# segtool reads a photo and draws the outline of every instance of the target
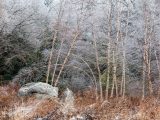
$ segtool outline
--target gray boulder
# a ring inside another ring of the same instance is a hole
[[[40,95],[44,95],[48,97],[58,97],[58,88],[56,87],[54,87],[46,83],[38,82],[37,83],[31,82],[33,83],[29,83],[23,86],[19,89],[18,94],[20,96],[28,96],[34,94]]]

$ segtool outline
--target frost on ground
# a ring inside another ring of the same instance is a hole
[[[77,94],[73,96],[73,92],[68,89],[65,91],[61,98],[57,98],[51,99],[50,98],[44,99],[37,99],[36,97],[32,96],[24,97],[22,98],[17,96],[17,89],[16,87],[6,86],[2,86],[4,87],[0,87],[1,92],[0,97],[0,120],[41,120],[45,119],[52,120],[103,120],[159,120],[160,118],[160,103],[158,99],[153,97],[145,99],[144,101],[141,101],[141,99],[135,98],[130,98],[126,97],[125,99],[119,98],[114,98],[110,99],[107,101],[99,102],[95,102],[94,95],[93,97],[92,91],[87,91],[83,93],[83,96],[78,94]]]

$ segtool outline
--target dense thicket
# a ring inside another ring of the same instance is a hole
[[[1,3],[2,8],[1,11],[1,24],[0,53],[0,70],[1,80],[11,79],[15,81],[18,81],[23,84],[32,81],[45,81],[55,86],[68,87],[72,88],[74,90],[84,89],[90,87],[94,87],[97,91],[101,93],[101,97],[111,95],[131,94],[135,90],[134,96],[138,89],[140,94],[147,95],[152,92],[151,87],[156,94],[157,89],[156,85],[158,85],[160,77],[159,50],[160,38],[159,33],[160,29],[159,22],[159,10],[158,6],[159,2],[155,0],[148,0],[144,1],[134,0],[97,0],[99,1],[91,0],[82,1],[62,0],[57,1],[41,0],[36,5],[34,0],[29,1],[25,0],[17,0],[13,1],[9,0],[9,1]],[[106,91],[106,94],[102,96],[102,91]]]
[[[32,45],[24,38],[19,37],[16,33],[12,33],[14,34],[4,34],[6,35],[1,34],[0,43],[0,65],[1,69],[0,70],[1,80],[12,80],[13,76],[15,76],[21,68],[26,67],[24,66],[29,66],[31,63],[33,58],[32,57],[34,56],[31,56],[34,49]]]

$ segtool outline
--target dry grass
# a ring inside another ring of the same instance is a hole
[[[93,120],[160,120],[160,101],[154,97],[147,98],[143,101],[140,100],[142,99],[136,98],[132,98],[126,97],[125,99],[119,98],[112,98],[107,101],[99,102],[95,102],[93,94],[92,95],[93,91],[87,91],[82,94],[77,94],[75,98],[75,111],[66,115],[63,115],[61,111],[61,107],[63,107],[60,103],[58,99],[56,100],[46,99],[48,100],[37,100],[33,97],[27,98],[18,98],[16,94],[17,94],[17,91],[18,87],[16,86],[9,86],[11,85],[0,87],[0,120],[34,120],[35,118],[44,117],[49,118],[49,120],[69,120],[72,116],[76,116],[78,115],[82,116],[86,115],[90,116]]]
[[[8,108],[11,108],[14,103],[16,100],[17,99],[16,94],[17,92],[15,87],[10,85],[6,86],[0,87],[0,119],[4,120],[8,118],[7,112],[8,114],[9,110]]]

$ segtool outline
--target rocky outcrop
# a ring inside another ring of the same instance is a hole
[[[18,94],[20,96],[27,96],[35,94],[37,98],[38,95],[39,98],[43,98],[48,97],[46,98],[51,97],[58,97],[58,88],[56,87],[54,87],[46,83],[38,82],[37,83],[31,82],[33,83],[29,83],[23,86],[19,89]]]
[[[71,112],[75,111],[74,104],[74,97],[73,92],[69,89],[68,88],[64,91],[62,101],[61,102],[63,107],[61,108],[61,112],[65,115],[69,113],[70,112]]]
[[[72,91],[68,88],[64,91],[63,96],[63,101],[66,103],[71,102],[69,103],[74,104],[74,96]]]

